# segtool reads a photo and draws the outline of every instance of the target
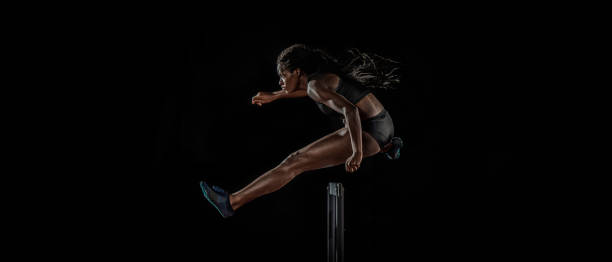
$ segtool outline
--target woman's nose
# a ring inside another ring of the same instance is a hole
[[[282,80],[283,79],[279,80],[279,85],[282,86],[283,86],[283,81]]]

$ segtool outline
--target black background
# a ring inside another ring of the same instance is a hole
[[[75,45],[83,62],[76,65],[82,88],[73,102],[80,109],[67,108],[66,124],[71,131],[61,134],[74,143],[69,175],[59,182],[70,189],[60,193],[69,204],[63,210],[69,218],[58,219],[70,232],[74,250],[94,250],[100,255],[137,257],[196,256],[207,261],[220,258],[230,262],[246,258],[258,261],[323,261],[325,252],[325,187],[329,181],[342,182],[346,189],[346,261],[427,256],[509,254],[517,247],[514,239],[522,233],[531,209],[527,204],[530,177],[518,168],[523,151],[520,138],[529,128],[520,120],[522,91],[519,86],[521,70],[520,40],[495,32],[487,25],[463,26],[404,23],[400,20],[377,23],[358,22],[348,26],[343,23],[299,24],[255,23],[223,24],[212,20],[193,22],[180,20],[152,25],[136,21],[108,28],[101,24],[88,29]],[[375,90],[375,94],[389,111],[395,123],[396,133],[406,144],[398,161],[388,161],[380,155],[365,159],[358,173],[346,174],[341,166],[304,173],[280,190],[247,204],[233,218],[223,219],[202,196],[198,183],[202,179],[235,192],[283,160],[287,155],[338,128],[321,114],[309,98],[282,100],[259,107],[250,104],[251,97],[258,91],[272,91],[278,88],[275,61],[279,51],[294,43],[310,44],[336,54],[353,47],[399,60],[402,65],[402,83],[396,91]],[[494,27],[497,31],[510,32],[503,25]]]

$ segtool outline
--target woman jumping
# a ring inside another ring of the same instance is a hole
[[[343,65],[324,51],[300,44],[296,44],[287,48],[280,53],[277,60],[277,71],[279,75],[281,90],[273,92],[258,92],[252,99],[252,103],[261,106],[281,98],[294,98],[308,96],[316,102],[319,109],[325,114],[343,119],[344,127],[315,141],[285,158],[279,165],[260,176],[244,188],[231,194],[217,186],[209,186],[204,180],[200,183],[204,196],[220,213],[225,218],[233,215],[236,210],[245,204],[261,196],[277,191],[298,175],[305,172],[344,164],[347,172],[355,172],[360,166],[362,159],[384,152],[388,159],[398,159],[402,141],[399,137],[394,137],[394,125],[389,113],[372,93],[370,88],[390,88],[399,82],[399,77],[396,73],[398,63],[376,55],[372,56],[350,49],[353,58]]]

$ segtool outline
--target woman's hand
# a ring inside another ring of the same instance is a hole
[[[252,104],[256,104],[260,106],[263,104],[269,103],[277,99],[279,97],[272,92],[259,92],[254,96],[252,98]]]
[[[355,172],[360,166],[362,159],[363,155],[362,152],[353,152],[353,154],[346,160],[345,167],[346,171],[350,173]]]

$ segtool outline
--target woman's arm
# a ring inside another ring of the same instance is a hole
[[[307,93],[309,97],[318,102],[324,104],[330,108],[344,115],[346,120],[346,126],[348,129],[350,135],[353,153],[362,156],[362,131],[360,118],[358,108],[344,97],[326,87],[324,82],[316,80],[311,80],[308,86]]]
[[[273,92],[273,95],[276,96],[276,99],[285,98],[294,98],[303,97],[307,96],[307,91],[305,90],[297,90],[293,92],[289,93],[284,92],[286,91],[281,90]]]
[[[280,91],[268,92],[258,92],[253,98],[252,96],[251,102],[252,104],[256,104],[260,106],[274,101],[281,98],[290,98],[303,97],[307,95],[305,90],[298,90],[291,93],[287,93],[282,90],[278,90]]]

